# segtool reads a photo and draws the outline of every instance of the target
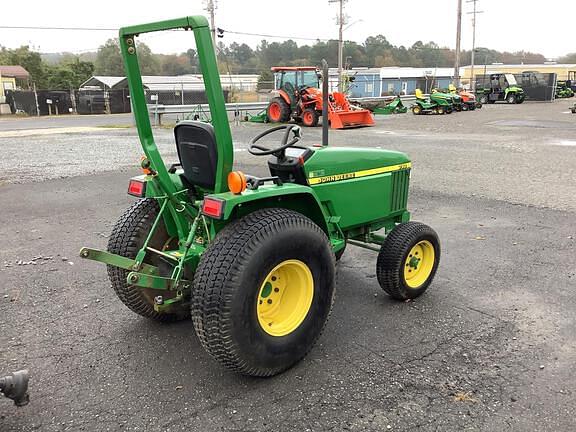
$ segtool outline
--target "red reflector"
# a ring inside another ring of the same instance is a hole
[[[145,194],[145,182],[140,181],[132,179],[129,181],[128,194],[139,197],[143,197]]]
[[[203,204],[202,210],[203,214],[216,218],[221,218],[223,214],[224,204],[225,202],[221,200],[210,198],[205,198]]]

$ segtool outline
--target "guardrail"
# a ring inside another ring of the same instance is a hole
[[[203,115],[209,114],[210,110],[209,104],[174,105],[164,105],[148,104],[148,111],[154,119],[156,125],[162,125],[162,116],[166,114],[188,114],[197,115],[200,117]],[[226,104],[226,111],[235,113],[234,118],[241,117],[242,112],[255,111],[260,111],[264,109],[268,106],[268,102],[246,102],[242,103],[230,103]]]
[[[376,102],[382,102],[393,99],[397,96],[382,96],[378,97],[360,97],[356,98],[352,97],[348,98],[350,102],[360,102],[367,101]],[[399,97],[404,103],[404,101],[408,102],[416,100],[415,95],[403,95]],[[429,97],[429,94],[424,94],[425,97]]]
[[[148,104],[148,111],[153,118],[155,126],[162,124],[162,116],[168,114],[185,114],[198,115],[201,120],[203,115],[207,115],[210,111],[209,104],[172,105]],[[266,109],[268,102],[240,102],[225,104],[226,111],[234,113],[235,120],[242,118],[242,114],[251,111],[260,111]],[[376,102],[389,100],[394,98],[394,96],[382,96],[379,97],[348,98],[352,102]],[[400,96],[403,102],[408,102],[413,101],[417,98],[413,95]],[[427,97],[430,95],[426,94],[423,96]]]

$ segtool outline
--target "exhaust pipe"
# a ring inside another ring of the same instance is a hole
[[[328,107],[329,87],[328,83],[329,79],[329,69],[327,61],[324,59],[322,59],[322,99],[323,97],[322,106],[322,146],[324,147],[328,146],[328,136],[329,120]]]
[[[14,401],[15,405],[20,407],[28,404],[29,402],[28,386],[29,376],[28,370],[21,370],[4,377],[0,377],[0,393],[4,394],[4,396]]]

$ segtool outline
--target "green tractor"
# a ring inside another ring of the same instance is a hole
[[[480,103],[484,105],[487,104],[492,104],[498,101],[505,101],[510,104],[520,104],[524,102],[525,98],[525,92],[517,83],[516,79],[513,74],[507,73],[497,73],[489,75],[489,84],[482,82],[480,85],[476,84],[476,94]]]
[[[120,42],[138,134],[145,156],[141,164],[144,174],[129,180],[128,193],[138,198],[119,219],[112,231],[106,251],[82,247],[79,256],[106,264],[111,285],[120,300],[134,312],[152,320],[169,321],[191,317],[196,334],[205,350],[228,369],[252,376],[271,376],[282,372],[301,360],[315,344],[330,314],[334,299],[336,264],[349,244],[378,252],[376,273],[379,284],[390,297],[404,302],[424,294],[434,278],[440,259],[440,242],[434,230],[421,223],[411,222],[407,206],[411,161],[405,153],[377,149],[328,146],[328,125],[324,124],[322,144],[311,147],[300,145],[301,133],[299,125],[279,125],[261,133],[250,141],[249,153],[267,158],[270,176],[257,177],[233,170],[233,143],[208,22],[203,16],[192,16],[120,29]],[[173,128],[179,162],[167,167],[156,145],[149,120],[136,49],[136,36],[151,32],[179,29],[193,30],[213,124],[183,120]],[[260,139],[281,131],[280,143],[271,147]],[[324,80],[324,98],[328,98],[328,80]],[[329,68],[324,62],[324,77]]]
[[[435,113],[436,114],[449,114],[453,112],[454,108],[452,95],[448,95],[437,92],[431,94],[428,100],[420,89],[416,89],[415,94],[416,99],[411,108],[412,113],[416,115]]]

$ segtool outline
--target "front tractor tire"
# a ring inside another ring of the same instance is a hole
[[[302,124],[307,127],[314,127],[318,125],[319,119],[319,115],[317,111],[313,108],[308,108],[303,111],[302,116]]]
[[[289,121],[291,112],[290,106],[283,98],[279,97],[274,97],[270,102],[267,108],[267,116],[270,122],[274,123],[285,122]]]
[[[110,253],[134,259],[144,243],[159,212],[159,205],[155,199],[140,199],[128,208],[122,215],[115,225],[110,236],[107,249]],[[159,313],[154,310],[154,298],[160,294],[167,300],[176,294],[163,290],[147,289],[128,284],[127,279],[129,271],[108,264],[107,269],[112,288],[120,300],[132,311],[147,318],[158,321],[173,321],[189,317],[189,307],[183,305],[172,313]],[[149,246],[157,250],[163,250],[176,241],[170,238],[163,223],[160,223],[152,237]],[[166,271],[160,275],[169,277],[171,267],[166,265],[158,256],[148,253],[144,261]]]
[[[418,105],[414,105],[411,109],[413,114],[416,115],[421,115],[422,113],[422,108]]]
[[[328,238],[319,226],[300,213],[280,208],[271,208],[256,211],[230,224],[217,235],[202,257],[194,278],[192,298],[192,317],[195,330],[202,345],[210,355],[228,369],[248,375],[266,377],[281,373],[301,360],[313,346],[320,335],[331,311],[335,287],[335,259]]]
[[[391,297],[397,300],[406,300],[413,299],[423,294],[431,283],[436,273],[440,258],[440,245],[438,237],[435,231],[425,224],[414,222],[408,222],[397,225],[386,238],[382,246],[377,259],[377,278],[383,290]]]

